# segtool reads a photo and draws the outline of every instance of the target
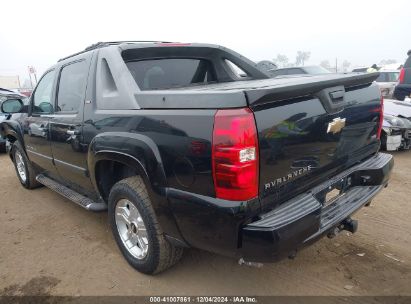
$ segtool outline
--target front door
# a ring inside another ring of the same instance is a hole
[[[30,160],[40,169],[39,172],[46,172],[52,175],[56,172],[53,163],[50,141],[50,131],[49,127],[50,117],[54,112],[54,94],[55,70],[51,70],[46,72],[39,82],[31,98],[30,111],[29,115],[25,121],[24,128],[24,140],[27,154]]]
[[[87,150],[82,144],[83,114],[84,103],[91,58],[91,54],[86,54],[81,58],[77,57],[76,60],[62,66],[59,70],[56,98],[56,110],[50,121],[50,136],[52,153],[54,160],[55,166],[61,179],[67,184],[76,190],[86,194],[93,191],[92,185],[88,174],[87,165]]]

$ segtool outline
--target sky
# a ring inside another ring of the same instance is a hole
[[[367,66],[385,59],[394,59],[401,63],[405,60],[407,51],[411,48],[411,30],[410,1],[406,0],[377,1],[373,0],[318,1],[314,0],[300,1],[293,0],[279,1],[231,1],[215,0],[201,1],[180,1],[176,0],[160,1],[132,1],[120,0],[112,1],[62,0],[58,1],[26,0],[4,0],[1,5],[0,48],[0,75],[20,75],[21,82],[28,78],[27,66],[34,66],[39,77],[47,68],[55,63],[58,59],[79,51],[90,45],[99,41],[144,40],[211,43],[226,46],[255,61],[264,60],[272,60],[278,54],[285,54],[293,63],[298,50],[311,52],[311,56],[306,65],[318,64],[324,60],[329,60],[332,65],[337,57],[340,63],[347,59],[351,64],[351,68],[357,66]]]

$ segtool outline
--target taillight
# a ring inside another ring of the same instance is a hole
[[[400,84],[404,83],[405,74],[405,70],[403,67],[400,72],[398,80]]]
[[[384,100],[382,95],[381,94],[380,106],[379,113],[380,115],[379,120],[379,124],[377,134],[377,138],[380,139],[382,129],[383,121]]]
[[[212,149],[212,155],[213,175],[216,197],[221,199],[234,200],[238,201],[252,199],[258,195],[258,170],[259,166],[258,157],[258,143],[257,132],[253,113],[247,108],[231,109],[218,110],[215,115],[214,122]]]

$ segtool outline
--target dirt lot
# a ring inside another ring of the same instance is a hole
[[[411,174],[411,152],[395,153],[395,167],[391,183],[374,201],[370,208],[363,208],[354,218],[359,219],[359,231],[353,235],[345,232],[331,240],[326,238],[300,252],[294,260],[285,260],[276,264],[266,264],[261,269],[237,265],[237,261],[194,249],[187,250],[180,263],[165,273],[153,277],[140,274],[132,269],[122,257],[109,231],[106,213],[95,214],[85,211],[46,188],[29,191],[20,186],[8,156],[0,154],[0,295],[211,295],[411,295]]]

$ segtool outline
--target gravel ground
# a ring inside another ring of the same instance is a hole
[[[235,260],[193,249],[186,250],[181,262],[171,269],[157,276],[147,276],[134,271],[122,257],[110,233],[105,213],[92,213],[84,210],[46,188],[27,190],[20,186],[13,167],[7,155],[0,155],[0,295],[218,295],[411,295],[411,207],[410,203],[411,191],[411,151],[395,153],[395,167],[390,185],[375,199],[370,207],[362,209],[353,217],[359,220],[359,231],[353,235],[344,232],[332,240],[325,238],[300,252],[294,260],[284,260],[275,264],[266,264],[261,268],[240,267]]]

